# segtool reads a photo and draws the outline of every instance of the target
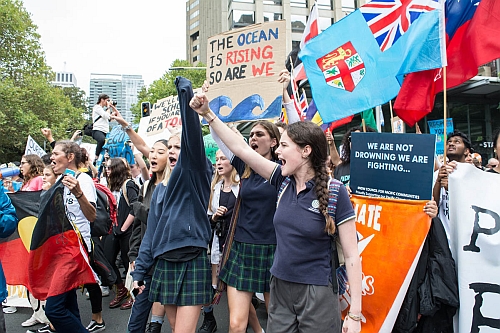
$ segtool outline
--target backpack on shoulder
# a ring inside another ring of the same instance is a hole
[[[96,217],[95,221],[91,225],[91,237],[98,237],[105,236],[112,233],[113,226],[118,226],[117,217],[117,205],[116,200],[111,191],[105,186],[95,181],[96,192],[97,196],[96,209]]]

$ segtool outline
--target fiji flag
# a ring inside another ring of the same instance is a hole
[[[299,55],[304,64],[312,89],[313,96],[324,122],[328,123],[385,103],[397,95],[404,75],[412,72],[442,67],[446,60],[444,48],[442,0],[377,0],[370,2],[335,24],[307,43]]]

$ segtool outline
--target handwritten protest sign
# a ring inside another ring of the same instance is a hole
[[[40,157],[41,157],[47,154],[44,149],[40,147],[34,139],[29,135],[28,137],[24,155],[28,155],[33,154],[37,155]]]
[[[132,150],[128,143],[129,139],[128,135],[122,130],[120,126],[116,126],[108,133],[108,137],[105,145],[103,146],[104,150],[107,150],[109,155],[111,158],[120,157],[124,157],[129,164],[135,164],[135,162]]]
[[[261,119],[279,117],[281,110],[282,85],[277,83],[278,75],[281,70],[286,59],[286,21],[274,21],[250,26],[241,29],[229,31],[209,38],[207,45],[207,79],[211,87],[208,93],[211,108],[224,122]],[[225,105],[228,109],[222,109]],[[254,110],[257,106],[259,110]]]
[[[352,133],[350,172],[350,186],[354,194],[375,197],[420,200],[431,200],[434,161],[435,141],[435,136],[428,134],[403,134],[381,133]]]
[[[436,120],[428,121],[429,133],[431,134],[435,134],[436,136],[436,155],[440,155],[444,154],[444,121],[445,120],[441,119],[440,120]],[[448,118],[447,121],[447,132],[449,133],[454,131],[453,120],[452,118]]]

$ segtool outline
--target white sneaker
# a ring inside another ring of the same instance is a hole
[[[11,314],[17,312],[17,308],[13,306],[6,306],[8,307],[3,307],[3,313],[7,314]]]
[[[22,327],[28,327],[41,323],[40,321],[35,318],[34,313],[31,317],[22,323],[21,324]]]
[[[110,290],[108,286],[101,286],[102,296],[103,297],[109,296],[110,292]]]

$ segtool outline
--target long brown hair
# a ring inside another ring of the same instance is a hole
[[[130,169],[126,163],[120,158],[111,158],[108,168],[111,168],[110,173],[108,179],[108,186],[111,191],[119,191],[124,183],[127,179],[131,179],[132,177]]]
[[[311,147],[311,153],[308,158],[310,159],[310,164],[314,170],[315,176],[314,175],[315,191],[318,198],[320,211],[326,219],[325,231],[332,235],[335,231],[335,222],[332,217],[328,214],[328,207],[329,191],[328,186],[329,176],[326,167],[326,162],[328,154],[328,144],[325,135],[319,126],[310,122],[298,122],[289,125],[286,131],[291,140],[300,147],[303,148],[307,145]]]
[[[43,174],[44,164],[42,159],[37,155],[33,154],[28,154],[30,155],[25,155],[21,158],[24,158],[29,165],[30,169],[27,175],[23,175],[23,185],[27,184],[28,183],[34,178]]]

